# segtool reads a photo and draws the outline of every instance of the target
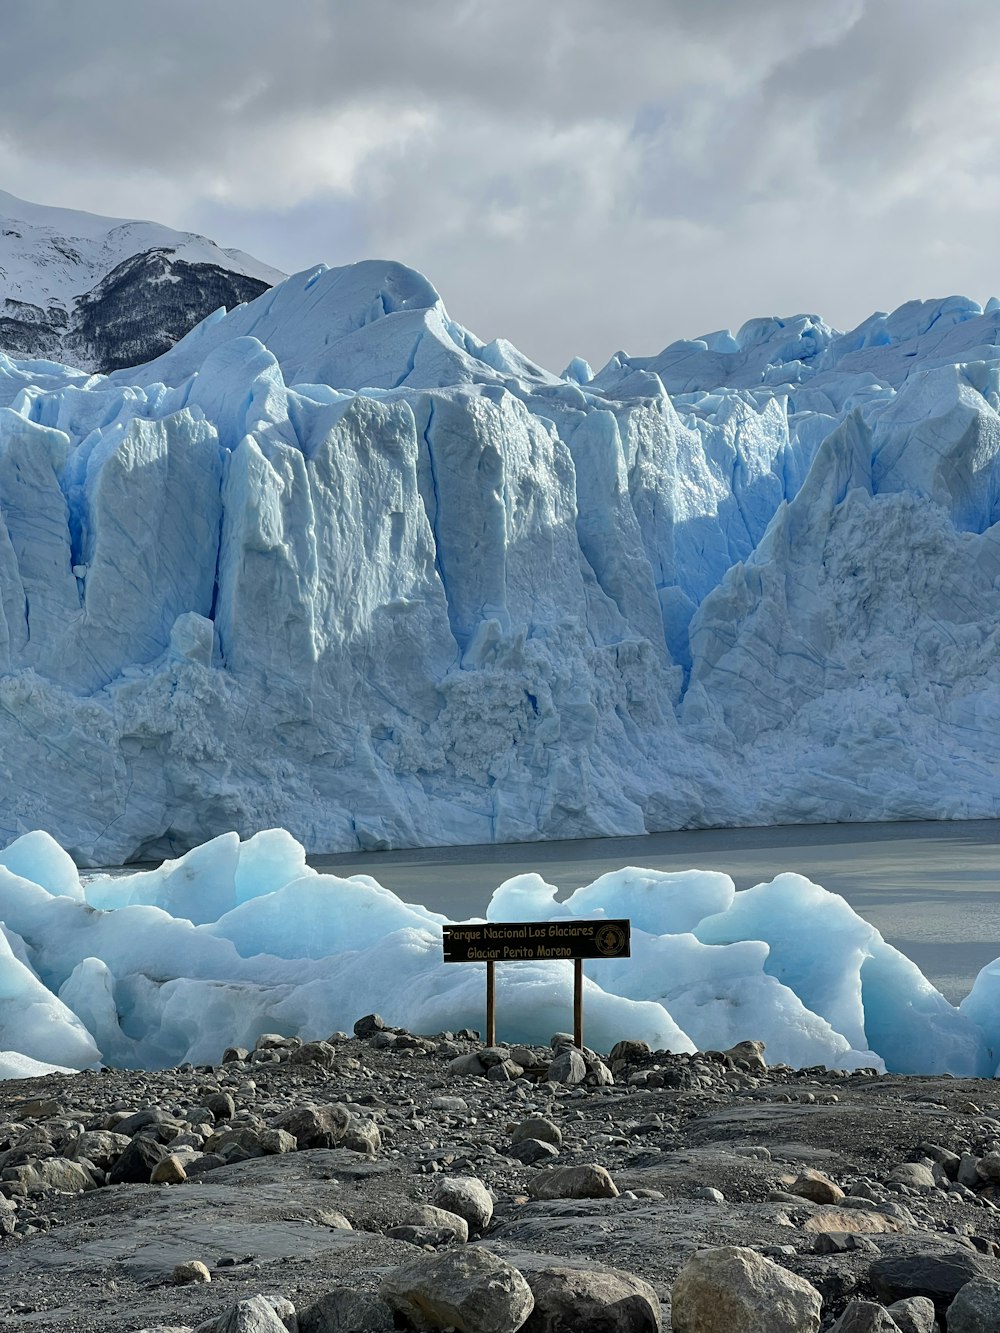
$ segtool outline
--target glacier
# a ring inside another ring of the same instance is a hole
[[[243,837],[280,824],[311,852],[563,838],[715,825],[996,816],[1000,811],[1000,544],[1000,305],[957,298],[911,303],[841,334],[814,316],[754,320],[740,329],[673,344],[655,357],[616,356],[596,374],[579,357],[559,376],[533,364],[502,338],[485,344],[452,320],[428,279],[394,262],[367,261],[294,275],[247,305],[209,317],[154,362],[101,377],[50,362],[0,359],[0,841],[42,828],[86,867],[177,855],[231,829]]]
[[[80,877],[72,859],[42,830],[20,836],[0,856],[0,1077],[25,1077],[55,1069],[168,1067],[184,1062],[217,1063],[226,1045],[251,1046],[264,1031],[321,1040],[373,1010],[391,1024],[426,1033],[483,1026],[485,965],[443,963],[441,915],[400,899],[367,874],[340,878],[307,867],[304,848],[286,830],[270,828],[243,841],[229,832],[154,870]],[[726,874],[704,870],[668,872],[631,867],[608,873],[557,902],[555,889],[536,873],[518,875],[497,887],[487,910],[487,921],[631,918],[632,957],[585,964],[586,1040],[601,1051],[627,1036],[673,1052],[727,1048],[747,1038],[765,1041],[769,1063],[994,1077],[1000,1057],[1000,959],[987,966],[958,1010],[840,897],[791,872],[739,892]],[[573,968],[565,962],[515,962],[496,968],[498,1034],[503,1041],[544,1044],[573,1014]]]

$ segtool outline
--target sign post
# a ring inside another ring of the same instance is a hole
[[[515,922],[445,925],[443,929],[444,962],[486,962],[486,1044],[492,1047],[496,1042],[495,1005],[495,966],[496,962],[572,960],[574,967],[573,1031],[576,1048],[583,1047],[583,960],[588,959],[630,957],[630,921],[626,919],[584,921],[572,917],[553,922]]]

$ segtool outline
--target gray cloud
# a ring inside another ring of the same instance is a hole
[[[442,292],[453,315],[485,338],[503,335],[557,370],[575,351],[599,362],[619,346],[638,352],[756,315],[814,309],[842,327],[908,298],[964,290],[982,300],[1000,284],[993,235],[1000,171],[997,158],[1000,100],[992,69],[1000,11],[990,0],[840,0],[833,6],[806,6],[798,0],[629,0],[295,0],[278,7],[269,0],[3,0],[5,81],[0,88],[0,185],[37,201],[160,220],[208,233],[288,269],[386,254],[422,268]]]

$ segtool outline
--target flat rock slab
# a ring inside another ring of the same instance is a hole
[[[351,1282],[359,1268],[376,1271],[399,1264],[413,1255],[413,1247],[370,1232],[329,1227],[319,1214],[336,1212],[362,1185],[391,1190],[399,1172],[388,1162],[369,1162],[341,1150],[320,1150],[244,1161],[176,1186],[124,1186],[80,1196],[75,1205],[84,1216],[2,1253],[3,1295],[29,1308],[3,1317],[3,1326],[39,1330],[81,1327],[127,1333],[148,1326],[198,1323],[241,1299],[275,1288],[286,1289],[298,1279],[325,1277],[329,1286]],[[175,1264],[201,1259],[212,1273],[212,1283],[176,1288],[171,1281]],[[31,1311],[40,1284],[56,1282],[64,1304]]]
[[[44,1238],[23,1256],[16,1252],[5,1266],[6,1273],[27,1272],[33,1269],[83,1270],[119,1265],[139,1282],[167,1281],[176,1265],[200,1257],[210,1268],[221,1260],[240,1260],[251,1254],[258,1265],[284,1260],[318,1256],[337,1248],[352,1247],[366,1239],[366,1233],[334,1229],[326,1230],[304,1221],[270,1222],[239,1221],[208,1208],[187,1219],[171,1216],[154,1228],[144,1219],[138,1243],[134,1225],[122,1233],[96,1240],[82,1240],[80,1231],[74,1236],[69,1228],[57,1238]]]

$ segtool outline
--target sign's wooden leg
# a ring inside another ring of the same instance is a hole
[[[491,1047],[496,1044],[495,1015],[495,964],[494,960],[487,960],[486,965],[486,1046]]]
[[[574,1044],[580,1050],[583,1045],[583,959],[577,958],[573,960],[574,966]]]

